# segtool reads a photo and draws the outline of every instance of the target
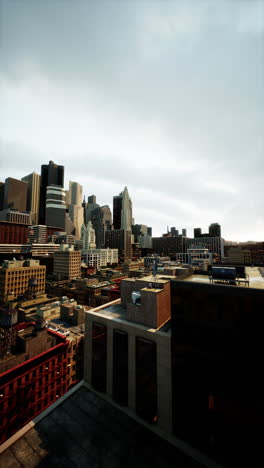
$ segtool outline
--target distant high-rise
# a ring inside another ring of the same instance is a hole
[[[179,233],[179,232],[175,227],[171,227],[171,231],[169,232],[171,232],[171,236],[174,237],[178,237]]]
[[[114,229],[131,230],[131,227],[134,222],[132,215],[132,202],[129,196],[127,187],[125,187],[123,191],[118,196],[114,196],[113,201],[113,219]]]
[[[69,184],[69,204],[72,204],[80,206],[82,205],[82,197],[83,189],[81,185],[77,182],[70,181]]]
[[[47,187],[46,192],[46,215],[45,217],[46,221],[46,225],[55,227],[59,228],[63,231],[65,231],[66,215],[66,200],[65,191],[62,187],[58,187],[53,185]]]
[[[64,186],[64,166],[58,165],[53,162],[54,161],[49,161],[49,165],[41,165],[41,182],[40,197],[39,220],[39,224],[48,224],[45,219],[46,199],[46,195],[47,187],[53,185],[63,188]]]
[[[187,230],[186,229],[182,229],[182,236],[186,237],[187,235]]]
[[[3,209],[7,209],[9,208],[18,210],[22,212],[27,210],[27,194],[28,186],[27,182],[16,179],[10,177],[5,180],[4,193],[4,198]]]
[[[147,235],[148,231],[148,227],[146,225],[140,224],[134,224],[136,225],[132,225],[132,234],[134,235],[134,239],[136,243],[139,242],[139,237],[145,235]]]
[[[96,242],[95,231],[91,222],[89,220],[87,225],[82,224],[81,231],[82,249],[83,251],[87,251],[91,249],[95,249],[96,247]]]
[[[88,201],[85,205],[85,203],[83,203],[84,209],[84,223],[86,224],[89,222],[87,221],[92,221],[93,216],[93,212],[95,209],[100,207],[99,204],[96,203],[96,196],[94,195],[88,197]]]
[[[110,209],[108,205],[106,205],[99,207],[95,208],[92,212],[92,222],[95,230],[96,238],[96,247],[100,249],[104,247],[105,241],[105,232],[112,229],[112,214]]]
[[[69,183],[69,202],[68,207],[69,215],[72,221],[75,226],[75,235],[77,240],[81,239],[80,238],[81,232],[81,227],[84,221],[84,216],[82,204],[82,187],[79,183],[71,181]]]
[[[152,227],[147,227],[147,235],[152,236]]]
[[[40,175],[34,172],[26,176],[21,179],[22,181],[27,182],[28,185],[27,190],[27,211],[31,211],[31,215],[32,223],[34,224],[38,224],[39,211],[40,189]]]
[[[217,223],[212,223],[209,227],[209,237],[221,237],[221,226]]]
[[[114,229],[121,229],[121,221],[122,203],[122,195],[118,195],[113,197],[113,219]]]
[[[124,230],[118,229],[120,230],[110,230],[105,232],[105,248],[117,248],[120,262],[126,262],[132,259],[131,233],[131,230]]]
[[[2,182],[0,182],[0,211],[3,210],[4,198],[4,190],[5,184]]]
[[[200,228],[194,228],[194,238],[198,238],[202,237],[202,229]]]
[[[88,203],[91,204],[96,204],[96,196],[94,195],[92,195],[88,197]]]

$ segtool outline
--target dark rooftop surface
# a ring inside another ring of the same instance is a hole
[[[134,420],[99,397],[85,387],[80,387],[76,392],[66,399],[50,413],[0,455],[0,466],[5,468],[30,467],[53,467],[57,466],[70,467],[101,468],[145,468],[149,467],[156,468],[198,468],[202,466],[196,462]]]

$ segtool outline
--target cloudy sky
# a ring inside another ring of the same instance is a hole
[[[86,0],[0,0],[0,181],[9,176],[20,178],[34,170],[40,173],[40,165],[51,160],[66,166],[66,187],[69,179],[81,182],[85,195],[96,194],[98,203],[112,205],[112,197],[127,185],[132,199],[136,222],[153,226],[154,236],[167,231],[167,225],[186,229],[191,237],[193,227],[201,227],[205,231],[211,222],[220,222],[225,240],[264,240],[264,1],[198,0],[192,1]]]

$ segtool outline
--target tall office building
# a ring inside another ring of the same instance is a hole
[[[88,203],[91,204],[96,204],[96,196],[94,195],[92,195],[88,197]]]
[[[104,247],[105,241],[105,232],[112,229],[112,214],[110,209],[108,205],[106,205],[99,207],[95,208],[92,212],[92,223],[95,231],[96,239],[96,247],[100,249]]]
[[[182,229],[182,236],[186,237],[187,235],[187,230],[186,229]]]
[[[89,222],[87,221],[92,221],[93,216],[93,212],[95,209],[100,207],[99,204],[96,203],[96,196],[94,195],[92,195],[88,197],[88,201],[87,203],[83,202],[84,210],[84,223],[86,224]]]
[[[105,232],[105,248],[118,248],[119,261],[122,263],[131,260],[132,256],[131,234],[131,230],[124,230],[121,229],[117,230],[110,230]]]
[[[75,236],[78,241],[81,235],[81,227],[84,221],[84,216],[82,204],[82,187],[78,182],[69,181],[69,202],[68,209],[69,215],[75,227]]]
[[[21,179],[22,181],[27,182],[28,186],[27,187],[27,211],[31,211],[31,215],[32,223],[34,224],[38,224],[39,211],[40,189],[40,175],[34,172],[26,176]]]
[[[49,161],[49,165],[41,165],[41,181],[40,196],[39,219],[39,224],[49,224],[46,222],[45,215],[46,203],[47,187],[53,185],[63,188],[64,186],[64,166],[58,165],[53,162],[54,161]]]
[[[16,179],[10,177],[5,180],[4,193],[4,198],[3,209],[8,209],[8,208],[17,210],[22,212],[27,210],[27,194],[28,186],[27,182]]]
[[[83,224],[81,228],[81,232],[82,248],[83,251],[87,251],[91,249],[95,249],[96,247],[96,242],[95,231],[93,228],[91,221],[88,221],[88,224],[86,225]]]
[[[131,226],[132,230],[132,234],[134,235],[134,240],[137,244],[139,241],[139,237],[145,235],[147,235],[148,229],[149,228],[145,225],[141,224],[135,224]]]
[[[113,201],[113,219],[114,229],[131,230],[131,227],[134,222],[132,215],[132,202],[129,196],[127,187],[125,187],[123,191],[118,196],[114,196]]]
[[[82,197],[83,189],[81,185],[77,182],[69,181],[69,204],[72,204],[80,206],[82,205]]]
[[[66,200],[65,191],[63,188],[56,186],[52,185],[47,187],[46,192],[46,225],[55,227],[60,228],[61,231],[65,231],[66,215]]]
[[[221,226],[217,223],[212,223],[209,227],[209,237],[221,237]]]
[[[0,211],[3,210],[4,198],[4,188],[5,184],[2,182],[0,182]]]
[[[202,237],[202,232],[201,228],[194,228],[194,238],[198,238]]]

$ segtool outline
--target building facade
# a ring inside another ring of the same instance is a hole
[[[38,260],[23,260],[21,261],[8,261],[4,262],[0,271],[0,301],[4,302],[11,301],[29,291],[33,294],[45,292],[46,266],[40,265]]]
[[[125,262],[131,260],[132,256],[131,233],[131,231],[127,230],[117,229],[119,230],[105,231],[105,248],[118,249],[119,262]]]
[[[28,227],[28,242],[32,244],[34,243],[41,244],[45,244],[47,241],[47,226],[45,225],[33,225]]]
[[[86,312],[85,360],[84,377],[96,390],[105,393],[117,403],[128,408],[142,419],[152,424],[156,424],[165,431],[171,432],[172,428],[171,409],[171,369],[170,332],[165,319],[170,316],[170,297],[169,282],[158,280],[157,288],[149,288],[149,278],[142,278],[141,284],[132,280],[125,280],[121,282],[121,295],[122,299]],[[156,327],[158,314],[163,314],[163,326]],[[144,315],[145,324],[137,320]],[[158,302],[158,296],[163,297],[162,304]],[[141,294],[141,303],[137,302]]]
[[[65,232],[66,214],[66,202],[65,191],[62,187],[52,185],[47,187],[46,192],[46,213],[45,217],[47,225],[56,227]]]
[[[5,180],[4,193],[4,204],[3,209],[14,209],[22,212],[27,210],[27,194],[28,186],[26,182],[16,179],[10,177]]]
[[[34,172],[26,176],[21,179],[22,181],[27,182],[27,211],[31,212],[32,223],[34,224],[38,224],[39,213],[40,191],[40,181],[41,183],[40,175]]]
[[[46,205],[47,187],[53,185],[63,188],[64,186],[64,166],[58,165],[53,162],[54,161],[49,161],[49,165],[41,165],[41,183],[40,194],[39,217],[39,224],[49,224],[46,219]],[[53,224],[50,225],[53,226]]]
[[[74,278],[80,278],[81,274],[81,251],[74,251],[73,247],[68,246],[61,243],[60,250],[54,253],[54,265],[53,269],[54,273],[58,276],[58,279],[68,279],[70,280]]]
[[[27,244],[28,240],[28,225],[26,224],[15,223],[15,222],[0,221],[0,244]]]
[[[131,226],[135,223],[132,216],[132,202],[129,196],[127,187],[125,187],[123,191],[118,196],[114,196],[113,201],[113,219],[114,229],[131,230]]]

